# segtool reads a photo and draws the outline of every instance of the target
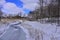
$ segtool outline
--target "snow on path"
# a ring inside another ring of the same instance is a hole
[[[27,38],[29,36],[27,30],[25,29],[20,25],[19,24],[21,24],[20,22],[13,22],[11,23],[8,26],[5,24],[0,26],[2,28],[0,28],[1,30],[0,31],[5,32],[0,35],[0,40],[29,40]],[[3,27],[4,26],[4,27]],[[6,28],[7,28],[7,29]],[[5,29],[6,29],[6,30]],[[3,30],[3,31],[2,30]],[[5,31],[4,31],[5,30]],[[13,35],[13,36],[12,35]],[[26,38],[26,39],[25,39]]]
[[[30,39],[31,40],[42,40],[42,32],[34,28],[30,25],[28,24],[22,23],[21,25],[29,31]]]
[[[48,35],[53,33],[53,31],[54,33],[56,29],[56,25],[46,24],[42,24],[38,22],[26,22],[26,24],[30,25],[34,28],[40,30],[44,31],[43,32],[48,34]]]
[[[21,23],[20,21],[16,21],[8,23],[11,25],[15,25],[21,28],[22,29],[24,29],[22,30],[26,33],[26,37],[27,39],[25,40],[60,40],[60,27],[56,26],[57,25],[46,24],[42,24],[38,22],[34,21],[26,21]],[[1,31],[5,30],[3,29],[8,27],[4,27],[4,26],[8,26],[7,25],[3,25],[2,24],[3,28],[2,27],[0,28],[2,29],[4,30],[2,30],[0,30]]]
[[[23,23],[30,25],[34,28],[39,30],[43,32],[43,40],[60,40],[60,27],[56,26],[57,25],[46,24],[42,24],[38,22],[34,21],[36,22],[28,21],[27,21]]]

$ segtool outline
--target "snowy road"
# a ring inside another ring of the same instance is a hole
[[[18,26],[14,25],[10,25],[8,29],[6,29],[5,33],[2,34],[0,38],[0,40],[26,40],[26,35],[24,31]]]
[[[36,22],[36,21],[25,21],[25,22],[15,21],[10,23],[10,22],[8,26],[7,25],[3,25],[0,27],[0,32],[3,31],[3,34],[0,36],[0,40],[60,40],[60,27],[56,26],[56,25],[51,25],[51,24],[41,24],[42,23]],[[4,26],[2,27],[2,26]],[[6,29],[4,30],[4,29]],[[6,31],[4,32],[4,31]],[[7,27],[6,27],[7,26]]]

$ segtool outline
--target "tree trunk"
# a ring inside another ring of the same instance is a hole
[[[0,9],[0,20],[1,22],[2,15],[2,11]]]

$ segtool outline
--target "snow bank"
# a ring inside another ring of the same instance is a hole
[[[25,21],[27,22],[23,22],[25,23],[32,26],[34,28],[39,30],[43,32],[43,40],[60,40],[60,27],[59,27],[54,24],[55,25],[47,24],[42,24],[38,22],[34,21],[35,22],[31,21]]]

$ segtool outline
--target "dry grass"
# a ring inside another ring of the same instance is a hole
[[[19,19],[9,18],[11,19],[7,18],[1,19],[2,22],[8,22],[19,21],[19,20],[28,21],[25,19]]]

